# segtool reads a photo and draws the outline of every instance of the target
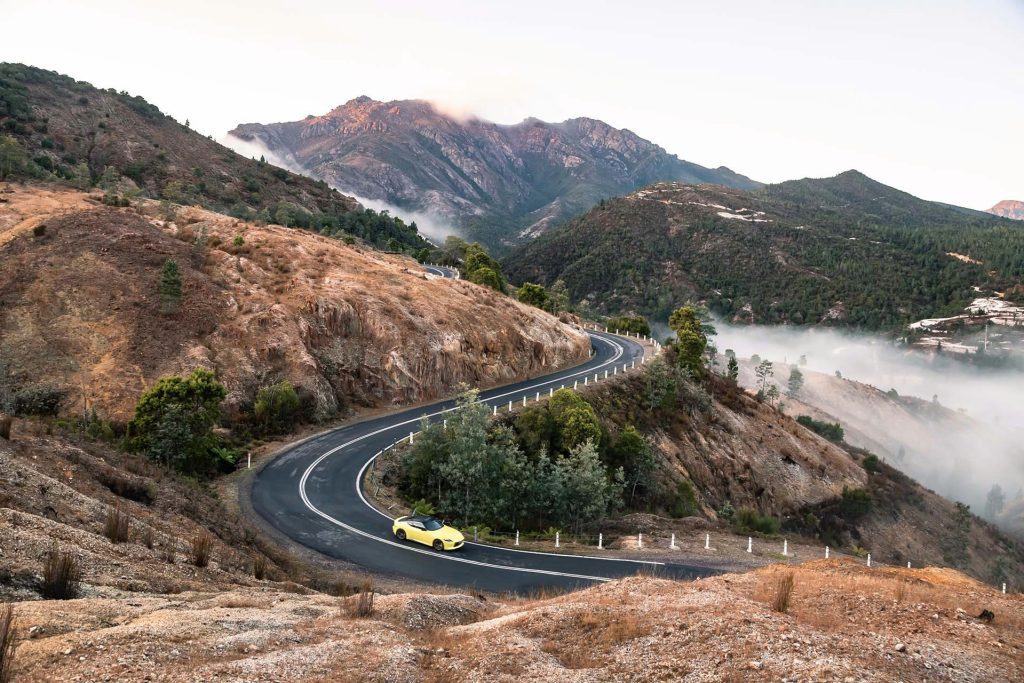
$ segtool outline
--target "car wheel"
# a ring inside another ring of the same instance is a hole
[[[444,547],[443,542],[440,540],[435,540],[432,545],[435,550],[438,551],[443,551]]]
[[[395,533],[396,537],[400,540],[404,541],[406,538],[406,532],[402,529],[398,529]]]

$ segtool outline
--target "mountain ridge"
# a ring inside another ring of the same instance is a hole
[[[492,247],[508,247],[544,232],[547,228],[596,204],[600,199],[630,191],[658,180],[709,182],[752,189],[761,185],[724,167],[712,169],[688,162],[634,133],[589,117],[576,117],[552,124],[530,116],[517,124],[499,124],[474,116],[459,118],[441,111],[436,104],[425,100],[395,100],[384,103],[362,95],[323,114],[298,121],[272,124],[240,124],[226,138],[259,145],[327,183],[367,199],[384,201],[406,210],[430,212],[451,222]]]
[[[1024,220],[1024,201],[1018,200],[1002,200],[986,211],[989,213],[1016,220]]]
[[[514,282],[531,281],[547,285],[563,279],[573,299],[602,313],[638,312],[664,320],[673,308],[691,299],[706,302],[716,313],[737,322],[846,324],[874,329],[891,329],[910,321],[916,313],[930,314],[971,300],[977,294],[972,287],[1011,287],[1024,276],[1024,231],[1006,219],[925,201],[852,170],[830,178],[786,181],[749,192],[705,184],[659,183],[601,204],[505,257],[506,271]]]

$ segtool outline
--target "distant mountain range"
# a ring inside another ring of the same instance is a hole
[[[992,207],[987,211],[992,214],[1016,220],[1024,220],[1024,201],[1014,200],[1003,200]]]
[[[434,214],[463,229],[471,237],[499,250],[523,242],[597,204],[603,198],[624,194],[658,181],[713,183],[747,190],[761,185],[724,167],[712,169],[682,160],[633,133],[591,118],[575,118],[556,124],[530,118],[516,125],[500,125],[477,118],[459,119],[444,113],[429,102],[416,100],[381,102],[361,96],[323,115],[288,123],[239,125],[224,142],[251,155],[263,148],[271,158],[365,199],[381,200],[402,209]]]
[[[831,178],[795,180],[750,191],[707,185],[659,183],[597,207],[505,257],[504,266],[514,282],[531,281],[549,285],[562,279],[573,300],[605,313],[638,312],[664,320],[673,308],[687,301],[702,301],[718,314],[738,322],[769,323],[821,323],[885,329],[962,306],[978,295],[973,287],[1009,287],[1024,277],[1024,231],[1018,223],[979,212],[922,200],[871,179],[855,170]]]

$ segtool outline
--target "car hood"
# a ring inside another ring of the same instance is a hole
[[[449,526],[445,526],[437,532],[443,539],[447,539],[453,541],[459,541],[464,540],[464,535],[458,530]]]

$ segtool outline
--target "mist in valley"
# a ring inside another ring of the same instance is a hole
[[[737,326],[716,321],[717,335],[713,340],[720,354],[731,348],[741,361],[740,383],[751,388],[755,383],[751,355],[775,362],[775,378],[787,413],[796,416],[813,407],[843,424],[849,442],[869,449],[894,466],[948,498],[968,503],[979,514],[984,512],[986,497],[993,484],[999,484],[1006,496],[1008,509],[1024,488],[1024,376],[1019,371],[974,367],[947,355],[928,354],[875,336],[855,334],[826,328],[795,328],[780,326]],[[807,378],[797,400],[786,396],[790,367],[799,365]],[[659,326],[657,332],[668,335],[667,327]],[[720,356],[718,371],[723,371],[724,357]],[[885,394],[894,389],[899,397]]]

